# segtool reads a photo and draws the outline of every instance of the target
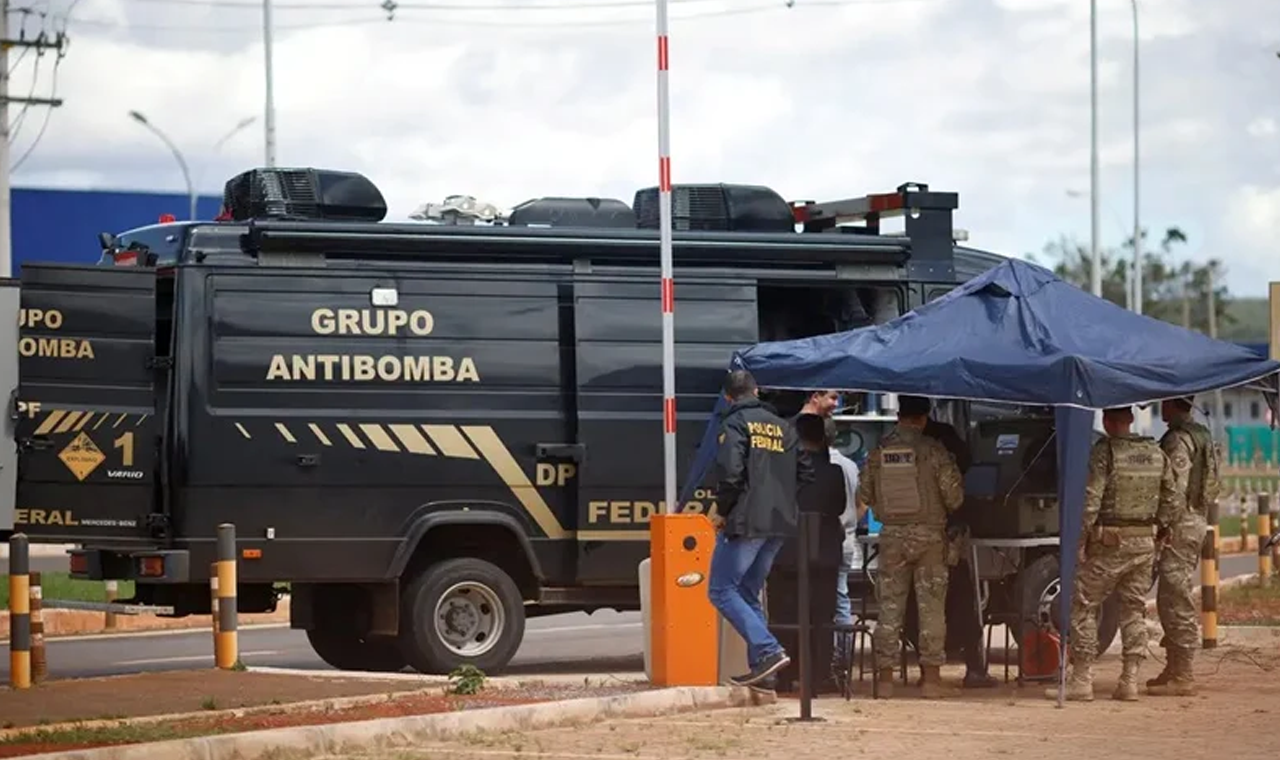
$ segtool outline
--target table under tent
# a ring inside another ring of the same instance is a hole
[[[1166,399],[1243,386],[1261,391],[1275,413],[1280,362],[1264,359],[1251,350],[1126,310],[1066,282],[1044,268],[1019,260],[1008,260],[943,296],[884,324],[803,339],[763,343],[736,352],[730,367],[749,370],[761,388],[790,391],[838,390],[842,392],[912,394],[938,399],[1053,407],[1056,425],[1059,592],[1057,596],[1057,620],[1068,620],[1095,411],[1110,407],[1156,403]],[[717,419],[725,404],[722,398],[709,422],[684,489],[686,493],[701,484],[715,456]],[[1062,703],[1067,643],[1064,629],[1060,642],[1058,685]]]

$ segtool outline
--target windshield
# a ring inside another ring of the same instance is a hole
[[[111,257],[112,250],[118,251],[135,250],[141,253],[150,253],[154,258],[149,265],[158,266],[171,265],[177,263],[186,229],[185,225],[162,224],[137,228],[118,234],[115,239],[113,249],[104,251],[99,263],[103,265],[114,265],[116,261]]]

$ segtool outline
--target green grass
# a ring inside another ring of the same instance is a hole
[[[1240,537],[1240,518],[1237,516],[1223,516],[1219,521],[1219,533],[1222,538],[1235,537]],[[1250,515],[1247,517],[1248,535],[1256,535],[1257,520],[1256,515]]]
[[[96,581],[72,580],[67,572],[41,573],[42,598],[52,600],[63,600],[97,602],[106,601],[106,588],[104,582]],[[9,600],[9,576],[0,574],[0,609],[7,609]],[[134,584],[130,581],[120,581],[118,585],[117,599],[130,598],[134,593]]]
[[[106,745],[153,742],[191,737],[204,734],[219,733],[217,729],[197,729],[160,723],[143,723],[98,727],[73,727],[25,731],[0,739],[0,747],[35,743],[59,745]]]

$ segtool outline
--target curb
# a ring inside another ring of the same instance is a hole
[[[404,679],[421,682],[421,688],[401,691],[319,699],[276,704],[268,704],[218,710],[206,710],[115,719],[77,720],[0,730],[0,741],[33,733],[78,729],[114,728],[217,718],[235,718],[303,712],[324,712],[393,702],[400,698],[416,696],[438,696],[446,691],[450,685],[448,677],[407,674],[366,673],[353,671],[337,671],[352,679],[398,681],[385,676],[400,676]],[[539,678],[496,677],[486,679],[485,689],[492,692],[523,689],[548,684],[548,680]],[[251,668],[251,672],[306,677],[311,677],[329,672],[263,668]],[[625,685],[650,682],[641,676],[632,681],[618,680]],[[575,684],[581,680],[575,673]],[[603,682],[606,677],[596,676]]]
[[[724,687],[679,687],[632,694],[446,713],[314,726],[296,727],[141,744],[68,751],[25,756],[30,760],[259,760],[334,755],[357,748],[387,750],[474,732],[523,731],[582,724],[617,718],[641,718],[684,712],[759,705],[748,689]]]
[[[151,614],[133,615],[117,615],[117,629],[105,629],[105,613],[100,611],[76,610],[45,608],[42,613],[46,641],[76,638],[87,635],[114,634],[123,635],[162,631],[178,632],[211,629],[212,624],[211,615],[191,615],[181,618],[162,618]],[[242,628],[265,624],[288,624],[291,605],[290,597],[286,595],[279,600],[276,611],[269,613],[240,613],[239,620]],[[0,644],[7,643],[10,628],[8,610],[0,610]]]

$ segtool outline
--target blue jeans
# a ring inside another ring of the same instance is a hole
[[[748,662],[752,671],[765,658],[783,650],[781,646],[769,630],[759,599],[773,562],[783,544],[783,538],[731,538],[719,533],[712,558],[707,596],[713,605],[746,642],[748,649]]]
[[[838,624],[852,624],[852,606],[848,591],[848,578],[852,569],[852,554],[845,554],[839,570],[836,593],[836,608],[834,622]]]

